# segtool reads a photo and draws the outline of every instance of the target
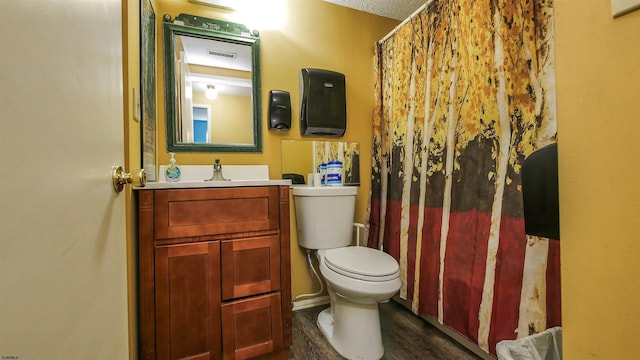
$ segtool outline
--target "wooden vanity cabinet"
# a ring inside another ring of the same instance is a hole
[[[142,359],[287,359],[291,338],[291,311],[289,229],[289,186],[261,186],[218,188],[138,190],[139,209],[140,353]]]

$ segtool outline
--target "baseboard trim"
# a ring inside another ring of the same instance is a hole
[[[440,323],[435,319],[429,317],[421,316],[419,317],[424,320],[469,350],[484,360],[495,360],[496,357],[486,352],[475,343],[466,338],[458,333],[454,330]],[[392,299],[399,304],[411,311],[411,301],[402,299],[397,295],[392,298]]]
[[[293,307],[292,311],[295,311],[309,308],[317,306],[329,304],[330,302],[329,296],[318,296],[320,297],[316,297],[308,299],[296,301],[293,302]]]

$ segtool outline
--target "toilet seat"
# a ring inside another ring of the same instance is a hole
[[[365,281],[380,282],[392,280],[399,277],[399,266],[396,260],[390,255],[375,249],[364,247],[353,247],[329,249],[324,251],[324,262],[327,268],[337,273],[347,277]]]

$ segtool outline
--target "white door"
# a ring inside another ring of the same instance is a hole
[[[128,359],[127,291],[124,194],[115,194],[111,184],[111,167],[124,161],[122,66],[122,6],[120,0],[0,0],[0,7],[0,137],[0,359]]]

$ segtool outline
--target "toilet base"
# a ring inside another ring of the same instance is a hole
[[[376,360],[381,358],[385,352],[382,342],[378,304],[361,304],[348,301],[338,295],[331,294],[331,307],[324,310],[318,315],[317,323],[320,330],[332,346],[339,354],[347,359],[356,360]]]

